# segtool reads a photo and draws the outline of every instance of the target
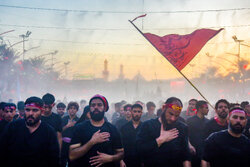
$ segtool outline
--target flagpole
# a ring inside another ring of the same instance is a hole
[[[215,108],[213,106],[204,96],[196,87],[184,74],[173,65],[176,70],[186,79],[189,83],[200,95],[215,111]],[[151,43],[151,44],[158,52],[162,54],[152,42],[148,40],[142,32],[133,22],[134,21],[128,20],[137,30],[147,41]],[[165,57],[164,54],[163,56]],[[170,64],[172,64],[171,62]]]

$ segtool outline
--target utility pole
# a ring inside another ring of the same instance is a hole
[[[30,36],[32,32],[28,31],[27,30],[26,34],[19,35],[23,40],[22,39],[23,43],[23,60],[24,62],[25,52],[26,52],[25,47],[25,39],[29,37]]]

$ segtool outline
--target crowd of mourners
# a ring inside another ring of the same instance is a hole
[[[214,106],[210,105],[207,101],[194,99],[189,99],[187,108],[184,111],[182,101],[176,97],[168,97],[165,102],[158,106],[152,101],[145,103],[138,101],[131,103],[125,101],[109,104],[108,99],[101,95],[96,95],[89,99],[88,104],[84,99],[80,103],[72,101],[68,103],[56,101],[55,96],[47,92],[42,98],[34,96],[28,98],[24,101],[20,101],[16,104],[8,102],[0,102],[0,167],[87,167],[91,166],[98,167],[208,167],[250,167],[250,105],[248,101],[244,101],[240,103],[231,103],[224,99],[219,99]],[[208,119],[208,112],[212,117]]]

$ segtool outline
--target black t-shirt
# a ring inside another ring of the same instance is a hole
[[[1,136],[4,131],[5,127],[7,126],[9,122],[3,119],[3,120],[0,121],[0,138],[1,140]]]
[[[189,140],[192,146],[194,146],[196,150],[196,155],[199,157],[201,157],[203,145],[205,139],[204,137],[204,133],[205,125],[209,120],[206,118],[201,119],[196,115],[192,117],[187,119],[188,131],[189,136]]]
[[[72,135],[72,134],[74,127],[70,127],[66,129],[62,132],[62,137],[70,137],[71,139]],[[69,114],[68,116],[64,116],[62,119],[62,128],[67,125],[70,119]],[[79,119],[76,115],[74,119],[72,120],[76,122],[79,120]]]
[[[190,154],[188,144],[188,130],[187,125],[186,125],[180,121],[176,121],[175,123],[171,125],[172,127],[171,128],[167,127],[167,130],[169,130],[176,127],[179,132],[179,136],[176,138],[168,142],[163,143],[159,148],[156,141],[156,140],[160,135],[161,128],[161,124],[158,119],[152,119],[144,122],[141,127],[137,135],[136,142],[137,149],[140,155],[142,156],[144,164],[145,167],[181,167],[183,166],[183,162],[187,160],[190,160]]]
[[[73,134],[71,142],[71,145],[80,143],[82,145],[86,144],[91,138],[96,131],[100,130],[100,132],[109,132],[110,136],[109,141],[108,141],[94,145],[85,155],[74,161],[74,165],[77,166],[90,166],[89,162],[90,158],[97,155],[97,151],[111,155],[114,155],[116,149],[121,149],[122,147],[120,135],[115,126],[114,126],[108,122],[105,121],[103,125],[101,127],[97,127],[93,126],[89,120],[88,120],[76,125]],[[104,167],[111,167],[115,166],[115,162],[110,162],[112,163],[108,163],[101,165]]]
[[[41,118],[42,122],[44,122],[48,124],[54,128],[56,132],[62,132],[62,121],[60,116],[59,115],[52,112],[53,113],[49,116],[42,116]]]
[[[59,145],[57,140],[56,133],[52,127],[42,122],[38,128],[31,134],[26,126],[26,125],[24,120],[18,120],[9,124],[6,128],[4,133],[0,142],[0,158],[1,166],[16,167],[57,167],[59,160]]]
[[[247,119],[247,124],[244,131],[244,135],[248,137],[249,140],[250,138],[250,118]]]
[[[216,132],[227,129],[228,127],[228,125],[224,125],[224,126],[218,124],[214,118],[210,119],[205,125],[204,136],[205,139],[211,134],[215,132]]]
[[[136,150],[136,136],[138,132],[141,127],[142,122],[136,127],[138,128],[134,128],[133,123],[134,122],[130,121],[122,127],[120,132],[121,134],[122,141],[124,148],[124,160],[127,167],[136,167],[140,166],[141,163],[140,158]]]
[[[119,131],[120,131],[122,126],[123,126],[127,123],[130,122],[124,118],[120,118],[116,123],[115,125],[118,130]]]
[[[242,135],[241,137],[237,138],[230,135],[227,130],[222,130],[222,131],[214,133],[207,138],[205,142],[205,145],[203,159],[209,162],[211,167],[249,167],[250,165],[250,141],[246,136]]]

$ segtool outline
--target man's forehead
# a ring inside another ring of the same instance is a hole
[[[232,111],[231,116],[236,116],[243,117],[241,116],[246,117],[246,114],[243,112],[233,112]]]
[[[227,104],[223,102],[221,102],[217,105],[220,106],[227,106]]]

